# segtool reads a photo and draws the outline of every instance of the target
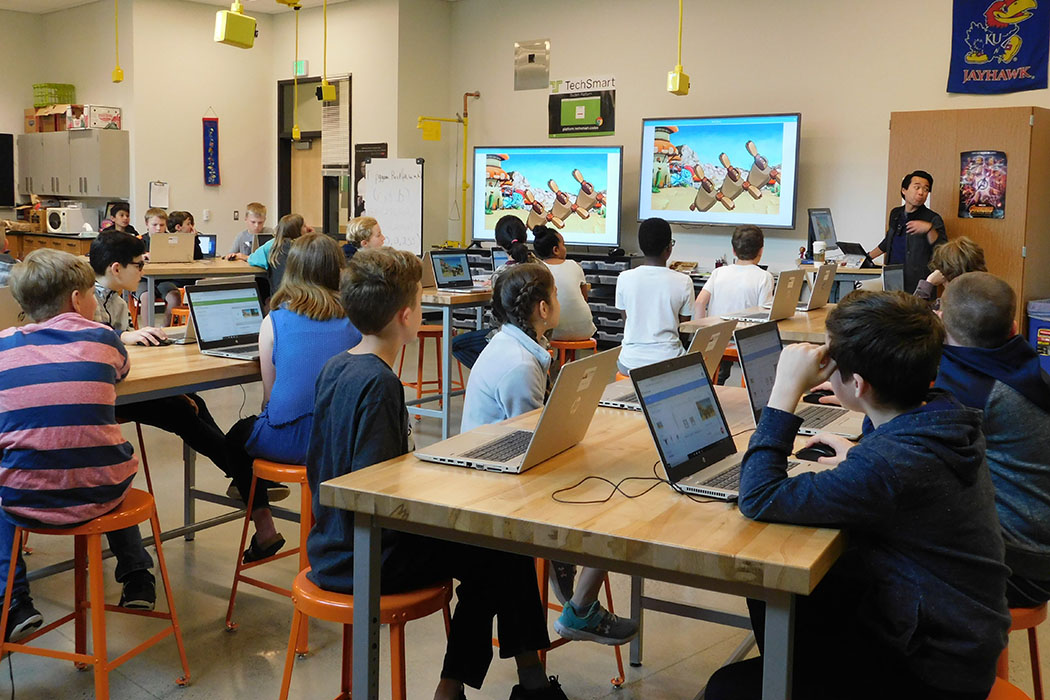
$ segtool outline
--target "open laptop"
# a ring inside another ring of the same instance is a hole
[[[30,322],[20,306],[13,296],[10,286],[4,286],[0,288],[0,330],[15,327],[19,327],[25,325]]]
[[[737,329],[734,335],[747,390],[750,405],[756,425],[771,395],[782,346],[778,327],[775,322]],[[856,441],[862,433],[863,414],[839,407],[819,404],[799,404],[804,407],[796,410],[796,414],[804,420],[797,432],[804,435],[815,435],[822,432],[831,432]]]
[[[486,288],[482,286],[477,286],[473,279],[467,252],[463,250],[452,250],[448,251],[432,251],[430,255],[436,288],[443,291],[462,292],[478,291]]]
[[[201,250],[204,259],[210,259],[216,257],[217,238],[217,234],[197,234],[197,240]]]
[[[192,320],[176,330],[166,331],[166,336],[175,343],[180,345],[196,343],[196,334]],[[257,284],[255,275],[237,275],[239,276],[219,277],[213,277],[198,279],[194,284],[198,286],[205,285],[228,284],[232,283]]]
[[[834,283],[835,274],[838,266],[833,263],[819,265],[816,271],[812,290],[808,302],[796,305],[797,311],[811,311],[827,305]]]
[[[149,262],[155,263],[193,262],[195,236],[192,234],[162,233],[150,235]]]
[[[499,472],[520,473],[576,445],[586,434],[603,391],[615,374],[619,348],[613,348],[563,365],[534,431],[516,429],[503,423],[483,426],[414,452],[420,460]]]
[[[739,454],[712,383],[699,353],[694,353],[633,370],[631,377],[667,477],[675,489],[690,494],[724,500],[736,500],[739,493],[740,470],[743,453]],[[817,471],[830,468],[814,462],[792,460],[787,463],[792,475],[806,471]]]
[[[259,356],[259,331],[263,317],[257,286],[252,282],[193,285],[184,288],[199,349],[202,354],[244,360],[257,360]]]
[[[806,271],[796,269],[783,271],[779,274],[771,306],[768,311],[754,312],[749,314],[737,313],[723,316],[722,319],[750,323],[758,323],[780,320],[794,316],[800,298]]]
[[[855,269],[864,268],[872,268],[876,267],[863,246],[857,243],[838,241],[839,250],[844,254],[845,260],[842,267]]]
[[[436,287],[433,265],[431,258],[431,252],[427,250],[424,254],[421,261],[422,271],[421,286],[425,289]]]
[[[251,251],[254,252],[260,247],[269,241],[273,239],[274,235],[273,233],[260,233],[252,236],[252,244]]]
[[[509,262],[509,253],[500,248],[492,248],[492,266],[493,272]]]
[[[886,291],[904,291],[904,266],[899,263],[894,265],[884,265],[882,268],[882,275],[883,289]]]

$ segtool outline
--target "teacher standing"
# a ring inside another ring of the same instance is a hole
[[[901,186],[901,194],[905,201],[904,205],[894,208],[890,213],[887,233],[882,242],[868,253],[872,259],[886,254],[885,264],[904,264],[904,291],[910,294],[914,292],[919,281],[928,275],[931,256],[934,248],[948,241],[942,217],[925,206],[925,202],[932,188],[933,178],[927,171],[917,170],[904,177]]]

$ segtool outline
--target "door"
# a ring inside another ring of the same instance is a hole
[[[324,230],[323,209],[323,197],[320,137],[312,140],[304,140],[292,144],[290,165],[291,169],[291,211],[302,215],[306,223],[319,231]]]

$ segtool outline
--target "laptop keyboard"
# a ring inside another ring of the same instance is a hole
[[[701,485],[725,490],[735,491],[739,490],[742,462],[729,469],[707,480],[701,482]],[[789,471],[801,464],[796,461],[787,461],[787,470]]]
[[[801,410],[796,414],[803,419],[803,426],[809,429],[819,429],[825,427],[837,419],[842,415],[842,409],[830,407],[810,406]]]
[[[615,402],[626,403],[638,403],[638,398],[635,392],[630,393],[613,399]]]
[[[523,455],[527,450],[533,436],[533,431],[518,430],[474,448],[460,455],[461,457],[504,462]]]
[[[244,355],[257,354],[259,353],[259,345],[248,345],[246,346],[238,346],[224,349],[224,351],[229,352],[232,354]]]

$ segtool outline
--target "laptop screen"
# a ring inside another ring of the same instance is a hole
[[[492,256],[493,272],[509,262],[509,254],[505,251],[501,249],[494,249],[492,251]]]
[[[763,408],[767,405],[775,379],[781,350],[781,341],[778,329],[775,322],[738,330],[735,334],[736,344],[746,383],[750,404],[757,424]]]
[[[882,270],[883,274],[883,286],[885,291],[904,291],[904,274],[903,265],[885,265]]]
[[[197,239],[202,253],[205,258],[210,258],[215,256],[217,235],[208,234],[198,234]]]
[[[639,397],[644,404],[649,422],[659,447],[665,466],[669,473],[729,436],[728,427],[717,403],[713,388],[703,368],[700,355],[693,355],[694,360],[686,365],[663,373],[637,380],[636,387]]]
[[[254,336],[256,342],[263,317],[257,289],[252,285],[216,285],[212,287],[187,287],[187,295],[194,319],[198,341],[202,347],[224,341],[235,344],[241,339]]]
[[[436,287],[471,286],[473,283],[466,252],[433,252],[431,256],[435,277]]]

